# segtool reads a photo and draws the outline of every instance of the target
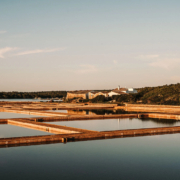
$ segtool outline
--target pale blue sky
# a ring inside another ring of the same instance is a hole
[[[118,86],[135,87],[154,86],[179,82],[180,76],[179,68],[180,64],[180,54],[179,50],[180,44],[180,1],[176,0],[89,0],[0,0],[0,91],[28,91],[63,90],[88,89],[112,89]]]

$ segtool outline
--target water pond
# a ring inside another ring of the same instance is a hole
[[[0,112],[0,119],[15,118],[28,118],[37,117],[41,117],[43,116],[33,115],[24,114],[14,113],[4,112]]]
[[[180,126],[180,121],[170,120],[166,120],[160,119],[162,120],[156,119],[144,119],[132,118],[128,118],[124,119],[111,119],[93,120],[85,120],[73,121],[51,122],[47,122],[47,123],[66,126],[72,127],[85,129],[89,130],[102,131],[118,130],[129,129],[133,129],[148,128],[163,127],[176,126]]]
[[[69,113],[73,114],[86,115],[105,115],[120,114],[131,114],[131,113],[135,114],[137,112],[128,112],[122,109],[121,111],[121,109],[117,110],[105,109],[93,109],[95,110],[91,109],[93,110],[49,110],[47,111],[56,112]]]
[[[42,131],[35,130],[27,128],[25,128],[17,126],[6,124],[0,124],[0,138],[16,137],[29,136],[47,135],[51,135],[51,133],[49,133]]]
[[[7,148],[0,148],[0,159],[1,178],[2,180],[23,179],[30,180],[35,179],[42,180],[57,179],[70,180],[74,179],[83,180],[90,180],[94,179],[107,180],[115,180],[119,179],[128,180],[174,180],[180,180],[180,175],[179,171],[180,163],[180,134],[172,134],[170,135],[152,136],[128,138],[124,138],[103,140],[97,140],[80,142],[76,142],[61,144],[63,143],[46,145],[30,146]]]

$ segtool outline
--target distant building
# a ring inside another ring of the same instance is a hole
[[[80,98],[85,99],[92,99],[98,96],[102,95],[106,97],[106,98],[111,97],[114,95],[128,94],[133,93],[138,93],[136,92],[138,91],[133,88],[121,88],[119,87],[111,91],[97,91],[85,90],[75,91],[71,91],[67,92],[67,96],[66,99]]]
[[[67,92],[67,95],[66,99],[80,98],[85,99],[89,99],[89,94],[90,90],[82,90],[78,91],[71,91]]]
[[[93,91],[89,92],[89,99],[92,99],[98,96],[102,95],[106,97],[109,97],[108,93],[110,92],[108,91],[102,91],[104,92],[98,91]]]
[[[138,93],[136,92],[138,91],[133,88],[120,88],[120,85],[119,87],[115,89],[108,93],[109,97],[112,97],[114,95],[129,94],[132,93]]]
[[[132,93],[137,93],[137,90],[133,88],[128,88],[126,91],[127,94]]]
[[[71,91],[67,92],[67,96],[66,99],[80,98],[85,99],[92,99],[100,95],[102,95],[106,97],[108,97],[108,92],[111,92],[109,91],[103,91],[105,92],[97,91],[85,90],[81,90],[79,91]]]

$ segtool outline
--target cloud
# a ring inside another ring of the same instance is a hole
[[[166,58],[165,56],[163,57],[157,54],[153,54],[149,55],[141,55],[137,57],[139,58],[146,61],[148,64],[150,66],[158,68],[169,69],[167,70],[172,69],[179,66],[180,64],[180,58],[174,58],[174,55],[166,55]]]
[[[153,54],[149,55],[140,55],[136,58],[145,59],[154,59],[159,57],[160,56],[156,54]]]
[[[155,61],[150,62],[149,64],[150,66],[162,68],[167,69],[171,69],[177,67],[179,67],[180,63],[180,59],[176,58],[178,59],[168,58],[164,58],[166,59],[158,59]]]
[[[3,34],[7,32],[8,31],[0,31],[0,34]]]
[[[6,48],[1,48],[0,51],[0,58],[5,58],[4,55],[5,53],[16,50],[17,49],[19,48],[14,47],[16,48],[8,47],[4,47]]]
[[[34,54],[41,53],[46,53],[51,52],[62,51],[66,49],[64,48],[57,48],[53,49],[39,49],[27,51],[20,52],[16,54],[17,56],[24,55]]]
[[[80,65],[81,69],[80,69],[75,72],[82,74],[92,73],[97,71],[97,68],[93,65],[88,65],[90,64],[86,65]]]

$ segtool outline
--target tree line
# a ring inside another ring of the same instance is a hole
[[[29,99],[40,98],[38,97],[43,98],[61,98],[66,97],[67,93],[66,91],[49,91],[33,92],[21,92],[14,91],[10,92],[0,92],[0,99]]]

